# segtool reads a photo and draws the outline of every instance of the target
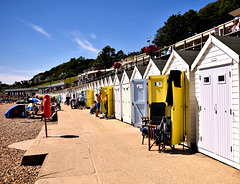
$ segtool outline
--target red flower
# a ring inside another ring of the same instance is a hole
[[[114,69],[122,67],[121,66],[121,64],[119,62],[115,62],[114,65]]]
[[[146,47],[145,46],[144,52],[148,55],[153,55],[156,50],[157,52],[158,48],[154,45],[150,45]]]
[[[97,74],[98,77],[103,73],[99,70],[98,70],[96,74]]]

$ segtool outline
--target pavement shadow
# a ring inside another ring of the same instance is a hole
[[[184,155],[193,155],[199,152],[196,151],[188,148],[180,149],[182,148],[174,148],[176,149],[171,149],[163,151],[165,153],[171,154],[174,155],[179,155],[177,154]]]

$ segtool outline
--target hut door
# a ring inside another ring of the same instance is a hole
[[[129,84],[124,84],[122,88],[123,88],[122,93],[123,91],[123,121],[129,123],[129,124],[131,123],[131,119],[130,114],[131,114],[130,107],[130,91],[129,87],[130,88]]]
[[[115,86],[114,89],[115,103],[115,115],[116,119],[122,120],[121,119],[121,108],[120,93],[120,86]]]
[[[202,148],[228,159],[232,159],[232,132],[231,101],[230,66],[223,66],[221,67],[213,68],[202,70],[200,72],[200,83],[201,81],[200,90],[200,132],[199,139]]]
[[[175,87],[174,82],[172,82],[173,100],[173,105],[171,108],[171,112],[172,130],[172,145],[175,145],[180,143],[184,141],[185,131],[185,89],[185,74],[186,73],[182,72],[181,77],[181,87]]]
[[[133,123],[134,125],[139,127],[143,125],[142,124],[141,117],[146,116],[147,116],[147,110],[148,112],[147,103],[147,80],[145,79],[134,79],[132,83],[132,90],[133,88],[132,95],[132,107],[133,113],[132,111],[133,119]]]
[[[114,97],[113,96],[113,86],[108,86],[108,115],[110,116],[114,115],[114,110],[115,112],[114,108],[115,109],[113,101]]]

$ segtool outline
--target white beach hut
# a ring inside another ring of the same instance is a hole
[[[115,75],[110,75],[108,78],[108,84],[106,85],[110,86],[113,86],[114,82]]]
[[[113,87],[114,97],[115,113],[115,118],[122,121],[122,87],[121,82],[122,74],[115,74],[114,78]]]
[[[167,61],[167,59],[150,59],[150,61],[147,66],[147,67],[143,76],[143,79],[148,79],[148,76],[157,75],[162,75],[162,71]]]
[[[196,147],[196,112],[195,89],[195,85],[194,74],[191,70],[191,66],[199,53],[199,51],[187,50],[179,51],[175,51],[173,50],[162,72],[163,75],[169,75],[171,70],[179,70],[183,72],[185,72],[185,96],[186,107],[185,122],[186,120],[185,125],[186,135],[185,135],[187,147],[188,146],[193,148]]]
[[[130,82],[131,76],[133,71],[127,71],[125,70],[122,77],[121,81],[122,87],[122,103],[123,117],[123,121],[130,124],[132,123],[132,112],[131,94],[132,93],[131,86],[131,80]]]
[[[109,78],[107,75],[104,79],[104,86],[108,86]]]
[[[105,81],[105,77],[102,77],[100,81],[100,83],[101,87],[105,87],[106,86]]]
[[[240,37],[218,37],[210,36],[199,54],[195,60],[191,68],[194,73],[195,71],[195,85],[196,101],[198,106],[197,111],[197,144],[199,152],[203,153],[216,159],[239,169],[240,169],[240,136],[239,105],[240,96],[239,95],[239,81],[240,75],[239,71],[240,51]]]

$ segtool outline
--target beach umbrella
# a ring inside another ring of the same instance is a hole
[[[30,101],[34,103],[40,102],[40,100],[36,98],[29,98],[29,102]]]

